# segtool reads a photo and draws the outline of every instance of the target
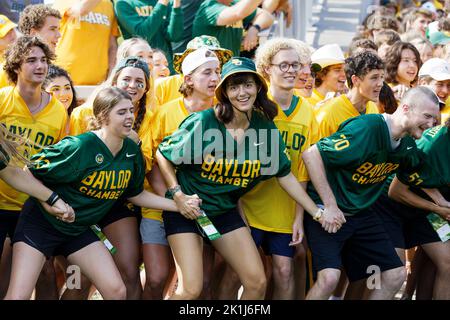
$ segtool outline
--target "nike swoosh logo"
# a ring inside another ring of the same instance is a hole
[[[127,158],[135,156],[137,154],[130,154],[126,153],[126,156]]]
[[[407,147],[407,150],[409,150],[413,148],[414,147],[409,146],[411,147]]]
[[[263,144],[265,143],[263,142],[258,143],[254,142],[254,146],[259,146]]]

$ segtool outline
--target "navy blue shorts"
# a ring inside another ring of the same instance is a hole
[[[378,215],[382,221],[385,228],[395,247],[396,248],[408,249],[417,246],[429,243],[437,242],[441,241],[438,235],[426,217],[429,212],[415,208],[407,206],[389,198],[388,196],[383,194],[375,203],[372,208]]]
[[[285,256],[293,259],[295,252],[295,246],[289,246],[289,244],[292,240],[292,234],[273,232],[263,230],[251,227],[251,234],[255,243],[257,247],[261,247],[266,255],[274,255]]]
[[[141,214],[141,208],[132,204],[128,201],[124,199],[118,199],[115,203],[111,210],[99,221],[98,226],[102,229],[115,222],[120,220],[124,218],[133,217],[137,218],[138,222],[138,226],[140,224]]]
[[[0,210],[0,259],[3,249],[4,242],[6,238],[7,237],[11,238],[13,237],[20,214],[20,211],[4,210]]]
[[[388,270],[403,266],[403,265],[394,248],[394,246],[385,230],[379,217],[371,209],[367,209],[354,216],[346,216],[346,221],[338,232],[333,234],[324,230],[319,222],[313,220],[309,214],[305,214],[304,222],[305,226],[305,232],[312,255],[313,268],[316,273],[326,268],[340,269],[343,265],[347,273],[348,277],[351,282],[366,278],[372,274],[370,266],[378,266],[382,272]]]
[[[52,226],[44,216],[35,200],[29,198],[25,203],[21,212],[14,236],[12,240],[13,243],[19,242],[23,242],[43,253],[48,258],[53,256],[62,255],[66,257],[90,244],[99,240],[96,234],[89,228],[84,232],[77,236],[73,236],[62,233]]]
[[[173,234],[184,233],[196,233],[203,237],[208,244],[209,240],[208,237],[204,234],[202,229],[195,220],[187,219],[180,212],[163,211],[162,216],[167,237]],[[246,226],[236,208],[223,214],[216,216],[210,216],[209,218],[220,234],[225,234],[239,228]]]

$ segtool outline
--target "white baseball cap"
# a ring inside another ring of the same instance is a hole
[[[418,75],[420,77],[425,76],[429,76],[435,80],[438,81],[450,80],[450,63],[443,59],[437,58],[431,58],[424,63],[420,69]]]
[[[211,50],[206,47],[201,48],[196,50],[187,55],[183,60],[181,68],[183,75],[188,75],[197,68],[202,65],[208,62],[212,61],[216,61],[220,66],[220,62],[215,53]]]
[[[322,68],[322,69],[328,66],[332,65],[341,64],[345,63],[345,58],[343,52],[338,44],[328,44],[321,47],[314,52],[311,56],[312,63],[319,64]]]
[[[437,14],[437,10],[433,3],[429,2],[424,3],[421,7],[421,9],[427,10],[435,14]]]

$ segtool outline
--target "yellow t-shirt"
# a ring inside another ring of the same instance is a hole
[[[313,108],[319,102],[325,99],[325,96],[321,95],[314,87],[311,97],[307,98],[307,100]]]
[[[355,108],[346,95],[341,95],[332,99],[324,104],[316,113],[316,117],[319,124],[320,136],[323,137],[327,137],[336,132],[341,123],[350,118],[355,117],[361,115]],[[366,114],[377,114],[379,113],[377,105],[374,102],[370,101],[366,103]]]
[[[101,0],[93,10],[84,16],[78,21],[69,18],[66,12],[73,4],[78,2],[78,0],[56,0],[53,6],[60,12],[62,17],[60,25],[61,38],[59,40],[56,49],[56,54],[57,58],[55,63],[68,71],[75,85],[96,85],[106,80],[109,63],[108,53],[111,35],[118,37],[119,31],[116,18],[114,14],[113,5],[110,0]]]
[[[183,82],[183,76],[179,74],[171,76],[162,79],[158,79],[155,83],[155,91],[154,89],[156,107],[161,106],[171,101],[182,97],[182,94],[178,91],[180,87]]]
[[[1,88],[12,85],[12,83],[10,82],[6,72],[3,68],[3,64],[0,64],[0,88]]]
[[[158,146],[165,137],[170,135],[177,130],[180,124],[190,113],[185,107],[184,102],[184,98],[181,97],[159,107],[154,115],[152,128],[153,140],[153,152],[155,153]],[[142,211],[142,216],[145,218],[162,221],[162,210],[144,209]]]
[[[292,233],[292,226],[295,216],[296,202],[281,187],[275,177],[260,183],[241,198],[242,207],[250,226],[260,229],[272,232],[287,233]],[[278,115],[275,117],[274,122],[281,133],[284,141],[290,153],[291,163],[291,170],[300,182],[309,181],[309,177],[305,166],[301,157],[302,152],[319,139],[319,131],[317,122],[311,105],[303,98],[297,96],[298,102],[288,112],[293,111],[288,115],[278,106]]]
[[[75,108],[72,112],[70,116],[69,135],[74,136],[81,134],[87,131],[88,125],[90,120],[93,116],[93,112],[92,105],[88,103],[85,103],[80,106]]]
[[[20,146],[20,150],[21,154],[28,158],[37,153],[45,146],[55,144],[65,136],[65,132],[67,119],[67,113],[64,107],[56,98],[52,97],[49,102],[39,113],[32,115],[23,99],[14,85],[0,89],[0,123],[4,124],[11,133],[27,137],[30,143]],[[7,210],[20,211],[23,204],[29,196],[14,189],[0,179],[0,209]]]

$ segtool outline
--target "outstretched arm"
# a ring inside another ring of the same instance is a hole
[[[433,212],[437,213],[443,218],[450,221],[450,208],[440,206],[419,196],[411,191],[407,185],[402,183],[396,176],[390,186],[388,195],[393,199],[406,205],[418,208],[426,211]]]
[[[226,8],[221,12],[216,21],[216,25],[221,26],[231,25],[245,18],[251,14],[259,5],[263,0],[242,0],[231,6]]]
[[[197,195],[185,195],[181,189],[179,191],[175,192],[173,197],[176,204],[179,209],[180,213],[184,216],[189,219],[195,219],[200,216],[198,209],[199,209],[198,205],[201,201]],[[176,177],[175,170],[171,162],[168,160],[157,150],[156,157],[158,164],[160,170],[168,187],[169,188],[173,188],[179,185]],[[194,204],[195,200],[197,203],[196,207]]]
[[[14,166],[8,166],[0,171],[0,178],[17,190],[26,193],[39,200],[47,212],[66,222],[73,222],[75,218],[75,214],[72,208],[61,199],[57,200],[52,206],[50,206],[44,202],[49,199],[53,192],[32,175],[26,166],[24,169]]]

